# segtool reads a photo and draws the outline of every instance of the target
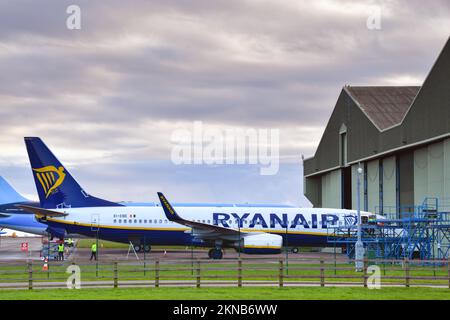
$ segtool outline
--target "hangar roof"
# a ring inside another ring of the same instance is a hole
[[[384,86],[346,86],[345,89],[350,96],[366,115],[375,125],[380,131],[396,125],[400,123],[404,117],[421,87],[419,86],[398,86],[394,87]]]
[[[361,87],[345,86],[339,96],[316,151],[313,157],[304,159],[304,174],[306,178],[315,175],[319,175],[332,170],[349,166],[362,161],[389,156],[404,150],[417,148],[428,143],[450,137],[450,36],[421,87],[404,86],[400,87]],[[345,157],[343,157],[342,139],[341,130],[344,124],[346,129]]]

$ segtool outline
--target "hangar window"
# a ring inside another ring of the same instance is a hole
[[[347,162],[347,127],[344,125],[346,124],[342,124],[340,130],[339,129],[340,139],[340,164],[341,166],[345,166]]]

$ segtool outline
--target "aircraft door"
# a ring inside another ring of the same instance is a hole
[[[99,227],[99,214],[92,214],[91,217],[91,231],[98,231]]]

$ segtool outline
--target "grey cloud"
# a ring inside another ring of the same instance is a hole
[[[134,164],[136,159],[168,159],[171,124],[199,120],[212,125],[280,128],[282,136],[281,155],[312,154],[343,85],[384,85],[389,79],[406,76],[423,80],[447,38],[450,24],[450,4],[443,0],[430,2],[398,0],[384,1],[328,1],[333,5],[326,7],[326,1],[126,1],[76,1],[82,10],[82,30],[70,31],[65,27],[66,7],[74,1],[59,0],[21,1],[0,2],[0,140],[3,150],[10,150],[4,157],[10,165],[26,162],[26,155],[16,151],[24,135],[40,135],[52,146],[75,159],[73,164],[81,168],[90,161]],[[362,4],[383,6],[382,30],[372,32],[366,28],[367,15]]]

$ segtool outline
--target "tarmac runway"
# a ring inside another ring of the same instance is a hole
[[[138,259],[134,252],[123,248],[99,248],[98,256],[100,261],[110,261],[114,260],[119,261],[126,260],[159,259],[195,259],[208,260],[208,249],[193,249],[180,247],[179,249],[166,249],[159,247],[155,248],[149,253],[137,253]],[[40,252],[43,246],[41,237],[19,237],[15,238],[9,237],[1,237],[0,242],[0,263],[8,263],[21,262],[29,260],[42,260]],[[66,255],[66,260],[71,261],[89,261],[91,252],[89,248],[75,248],[69,250],[69,255]],[[334,253],[314,252],[300,252],[296,254],[288,253],[291,258],[317,258],[322,257],[326,259],[334,259]],[[276,261],[286,258],[286,253],[267,255],[250,255],[241,253],[240,258],[259,258]],[[225,249],[223,260],[234,259],[238,258],[239,254],[233,249]],[[28,252],[21,252],[21,243],[28,242]],[[348,258],[342,254],[337,254],[337,260],[345,261]]]

